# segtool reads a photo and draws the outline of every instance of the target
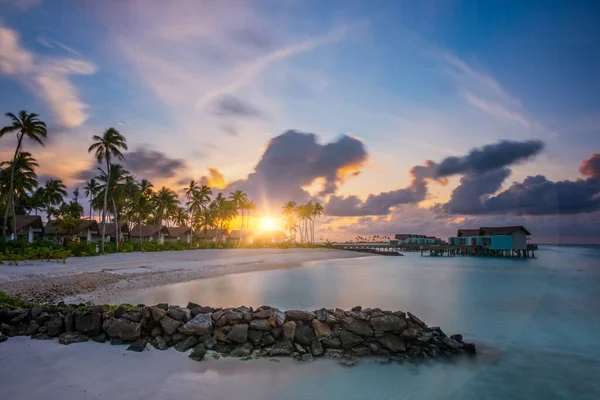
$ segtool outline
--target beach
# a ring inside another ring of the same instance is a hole
[[[56,302],[62,300],[73,303],[85,302],[102,303],[113,303],[113,299],[123,297],[128,292],[145,288],[230,274],[264,270],[293,268],[308,262],[337,259],[364,257],[366,254],[340,250],[326,249],[213,249],[183,251],[109,254],[105,256],[87,257],[75,257],[67,259],[65,264],[52,262],[32,261],[15,266],[0,265],[0,291],[29,300],[39,302]]]

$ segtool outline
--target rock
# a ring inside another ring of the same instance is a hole
[[[167,311],[163,309],[158,307],[158,306],[150,307],[150,309],[152,318],[155,322],[159,322],[162,317],[166,316]]]
[[[395,335],[389,333],[381,337],[377,338],[377,341],[384,347],[394,353],[402,352],[406,351],[406,347],[404,341],[399,338]]]
[[[217,339],[213,337],[210,338],[204,342],[205,347],[210,350],[211,350],[215,347],[217,343]]]
[[[410,320],[414,323],[422,328],[427,328],[427,325],[421,320],[413,314],[410,312],[407,313],[407,314]]]
[[[89,341],[89,337],[80,333],[76,332],[67,332],[60,335],[59,334],[58,340],[60,344],[67,345],[74,343],[79,343]]]
[[[343,356],[339,361],[339,364],[343,366],[350,367],[354,366],[357,364],[358,360],[352,357],[347,356]]]
[[[8,340],[8,337],[2,334],[0,334],[0,343],[4,342]]]
[[[230,352],[230,356],[233,357],[245,357],[250,355],[253,347],[251,343],[247,342],[241,344],[239,344]]]
[[[429,332],[425,332],[423,331],[419,333],[415,339],[419,344],[425,344],[429,342],[433,337],[433,333]],[[452,340],[453,339],[443,338],[444,339]]]
[[[328,314],[325,308],[321,308],[315,312],[316,317],[319,321],[324,322],[327,320],[327,316]],[[313,321],[314,323],[314,320]]]
[[[351,350],[354,355],[358,357],[368,357],[372,355],[371,350],[366,346],[360,345],[352,348]]]
[[[226,315],[223,315],[223,316],[213,324],[215,325],[213,326],[220,327],[227,325],[228,321],[228,319]]]
[[[363,342],[363,338],[351,332],[347,331],[341,331],[339,337],[340,335],[341,344],[344,349],[349,349]]]
[[[271,308],[271,314],[272,318],[274,318],[276,323],[278,327],[283,327],[284,324],[286,319],[286,314],[282,311],[276,308]]]
[[[140,312],[136,311],[129,311],[125,313],[124,313],[122,317],[134,322],[140,322],[142,315]]]
[[[406,313],[405,313],[401,311],[395,311],[390,314],[398,317],[404,320],[406,319]]]
[[[305,345],[310,345],[316,337],[312,329],[307,325],[302,325],[295,328],[294,342]]]
[[[213,312],[215,308],[202,306],[198,306],[193,308],[187,307],[191,312],[191,316],[195,316],[199,314],[209,314]]]
[[[159,323],[162,328],[167,335],[171,335],[175,333],[179,327],[181,323],[179,321],[172,318],[168,316],[164,316],[164,317],[160,319]]]
[[[450,335],[450,339],[454,340],[460,343],[464,342],[463,341],[463,336],[460,334]]]
[[[127,351],[142,352],[146,347],[147,342],[146,339],[139,339],[134,342],[130,344],[130,346],[126,349]]]
[[[262,331],[269,331],[272,327],[268,320],[264,319],[255,319],[250,322],[250,329],[251,329]]]
[[[75,330],[81,333],[92,336],[98,335],[102,330],[102,315],[98,313],[91,313],[79,313],[75,315]]]
[[[33,335],[38,332],[39,328],[39,326],[35,320],[32,320],[26,330],[25,333],[26,336],[30,336]]]
[[[184,319],[186,316],[186,312],[179,308],[170,308],[167,312],[167,316],[176,321],[180,321]]]
[[[418,336],[419,332],[414,328],[407,328],[401,333],[400,338],[403,339],[414,339]]]
[[[176,345],[174,347],[177,351],[184,352],[197,345],[198,343],[197,339],[196,338],[192,336],[188,336],[187,338],[180,342]]]
[[[29,311],[27,310],[19,310],[22,312],[12,318],[9,323],[12,325],[17,325],[26,322],[29,318]]]
[[[284,339],[289,340],[293,340],[295,335],[296,327],[296,323],[293,321],[288,321],[284,323],[283,328],[283,335]]]
[[[110,343],[112,345],[121,345],[125,343],[120,339],[118,338],[111,338]]]
[[[169,305],[166,303],[160,303],[155,306],[156,307],[165,311],[165,312],[169,309]]]
[[[226,334],[223,332],[219,330],[215,330],[213,335],[214,339],[220,342],[224,342],[228,339],[226,339]]]
[[[288,310],[286,313],[286,319],[289,320],[293,320],[310,321],[316,317],[315,313],[299,310]]]
[[[261,343],[262,346],[269,346],[275,343],[276,340],[275,339],[272,335],[268,334],[266,334],[262,336]]]
[[[328,348],[337,348],[341,347],[341,342],[339,338],[327,337],[321,340],[323,345]]]
[[[316,318],[312,320],[312,326],[315,334],[317,338],[321,338],[329,336],[331,332],[331,328],[324,322]]]
[[[32,318],[36,318],[45,310],[41,307],[39,306],[35,306],[37,307],[32,308],[30,313]]]
[[[101,332],[100,334],[93,336],[91,338],[94,342],[103,343],[106,341],[106,336],[105,332]]]
[[[352,308],[351,311],[355,312],[359,312],[362,311],[362,307],[360,306],[356,306]]]
[[[235,346],[231,344],[219,343],[215,346],[214,351],[223,355],[228,355]]]
[[[192,309],[199,307],[201,307],[200,305],[192,302],[188,302],[187,306],[185,307],[191,310]]]
[[[263,335],[263,331],[254,330],[250,329],[252,330],[248,330],[247,337],[247,339],[255,345],[258,345],[261,341]]]
[[[206,355],[207,351],[204,345],[202,344],[198,344],[198,345],[194,347],[191,353],[188,357],[193,360],[198,361],[202,361]]]
[[[171,336],[171,342],[174,344],[178,343],[186,339],[187,337],[188,336],[180,332],[177,332],[172,335],[164,335],[167,337]]]
[[[463,350],[468,354],[473,356],[476,355],[476,348],[475,344],[471,343],[467,343],[465,344],[464,345]]]
[[[294,347],[291,341],[286,339],[286,340],[281,341],[274,344],[272,348],[269,352],[269,356],[287,356],[291,355],[294,351]]]
[[[60,334],[64,332],[64,325],[63,318],[59,316],[61,315],[57,313],[57,315],[53,316],[55,317],[46,323],[46,324],[48,336],[53,337],[59,336]]]
[[[407,328],[407,324],[405,320],[393,315],[383,315],[385,316],[371,318],[370,323],[373,330],[379,330],[384,332],[397,331],[402,331]]]
[[[44,333],[38,333],[36,334],[31,336],[31,339],[40,340],[52,340],[54,339]]]
[[[300,359],[303,362],[309,362],[313,361],[313,356],[309,353],[302,355]]]
[[[323,355],[324,351],[324,349],[322,343],[318,340],[313,340],[313,342],[311,344],[311,352],[314,356],[318,356]]]
[[[284,334],[283,329],[282,327],[276,327],[271,330],[271,335],[277,340],[284,338]]]
[[[450,349],[453,350],[457,350],[462,348],[463,346],[461,343],[451,338],[441,338],[441,342],[445,347]]]
[[[163,330],[160,325],[157,325],[153,327],[150,332],[150,337],[153,338],[160,336],[163,334]],[[174,333],[173,331],[172,333]]]
[[[230,342],[241,343],[242,343],[246,342],[247,338],[248,330],[248,325],[244,324],[236,324],[226,337],[226,340]]]
[[[294,347],[297,353],[301,354],[305,354],[307,352],[302,345],[298,344],[299,343],[294,343]]]
[[[265,308],[260,310],[259,310],[253,314],[254,319],[255,318],[262,319],[266,319],[270,317],[271,317],[272,313],[270,308]]]
[[[239,311],[227,310],[224,315],[228,324],[235,325],[233,324],[238,324],[247,322],[244,318],[244,313]],[[220,321],[221,321],[223,317],[219,320]]]
[[[325,350],[324,356],[328,358],[342,358],[344,354],[342,350],[338,349],[329,349]]]
[[[198,314],[193,318],[181,327],[179,328],[180,332],[190,335],[197,335],[212,334],[213,330],[212,319],[211,314]]]
[[[117,338],[123,341],[134,341],[140,338],[141,330],[141,325],[137,323],[124,318],[114,319],[108,328],[106,332],[109,337],[113,338]]]
[[[211,315],[214,322],[217,322],[224,314],[224,312],[222,311],[217,311],[211,314]]]
[[[357,312],[351,311],[344,314],[348,317],[364,321],[369,321],[371,317],[369,314],[362,312]]]
[[[340,325],[343,330],[349,331],[361,336],[373,336],[373,331],[369,323],[365,321],[360,320],[350,317],[345,317],[340,320]]]
[[[52,317],[49,313],[45,312],[41,312],[35,319],[39,326],[42,326],[46,324],[46,322],[47,322],[52,319]]]
[[[151,343],[155,349],[163,351],[168,349],[168,346],[166,342],[163,338],[162,336],[157,336],[157,337],[153,339]]]

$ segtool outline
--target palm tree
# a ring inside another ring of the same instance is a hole
[[[212,191],[207,185],[203,185],[194,192],[192,197],[189,201],[189,211],[193,221],[196,219],[195,216],[205,211],[207,207],[210,202],[210,196],[212,195]]]
[[[323,214],[324,210],[323,206],[318,202],[314,202],[316,203],[312,206],[311,220],[312,236],[312,241],[314,244],[314,222],[315,218],[320,216]]]
[[[88,152],[94,152],[98,163],[101,163],[106,160],[107,176],[110,177],[110,172],[111,158],[114,157],[120,160],[124,159],[120,149],[128,150],[128,149],[125,137],[120,134],[115,128],[109,128],[104,132],[103,136],[94,135],[92,138],[95,142],[89,147]],[[101,250],[103,254],[105,254],[104,250],[105,236],[105,220],[107,209],[108,191],[104,191],[104,196],[102,217],[103,229],[101,243]]]
[[[248,201],[248,197],[246,193],[239,189],[230,194],[229,198],[232,202],[232,203],[241,213],[240,237],[239,246],[237,247],[241,247],[243,239],[244,221],[244,206]]]
[[[142,194],[143,195],[149,198],[152,194],[153,190],[152,190],[154,186],[151,182],[144,178],[140,182],[139,186]]]
[[[32,201],[28,194],[33,192],[38,185],[36,178],[35,167],[39,166],[36,159],[28,152],[20,152],[15,162],[9,161],[0,163],[0,192],[5,193],[9,193],[11,178],[10,172],[12,173],[13,189],[13,196],[12,207],[13,223],[16,213],[17,203],[19,203],[19,212],[23,212]],[[12,230],[14,233],[14,224]],[[9,206],[7,200],[7,207]]]
[[[155,193],[153,200],[155,207],[158,224],[161,228],[163,219],[168,222],[169,217],[169,213],[173,211],[179,205],[176,194],[173,190],[163,186],[159,191]]]
[[[118,211],[117,204],[119,201],[119,197],[122,191],[122,185],[125,184],[128,171],[118,164],[111,164],[109,169],[110,173],[107,175],[105,171],[98,167],[101,173],[97,179],[102,183],[99,187],[99,194],[106,198],[110,197],[111,202],[113,206],[113,222],[115,225],[116,245],[116,249],[118,252],[120,237],[120,230],[118,222]],[[105,232],[105,225],[103,225],[103,237]]]
[[[288,201],[283,205],[282,209],[282,213],[284,217],[285,221],[285,228],[288,232],[293,243],[295,240],[295,234],[298,227],[296,220],[296,213],[297,203],[294,201]]]
[[[16,221],[15,208],[13,203],[14,199],[14,178],[16,161],[22,145],[22,141],[25,136],[37,142],[43,146],[42,138],[46,138],[47,132],[45,123],[38,119],[38,114],[32,113],[28,113],[24,110],[17,115],[10,113],[4,114],[12,121],[12,125],[5,126],[0,131],[0,137],[10,133],[16,133],[17,137],[17,146],[12,161],[11,171],[8,192],[8,196],[2,230],[3,237],[6,237],[6,233],[8,221],[8,215],[11,204],[13,211],[13,231],[16,231]]]
[[[56,214],[56,209],[55,207],[63,202],[63,198],[67,195],[66,187],[61,180],[57,179],[48,179],[42,189],[42,196],[46,213],[48,219],[48,223],[51,222],[52,216]],[[55,229],[56,237],[58,237],[58,231],[59,230]]]
[[[247,216],[246,214],[247,220],[247,224],[246,228],[249,229],[250,229],[250,216],[252,212],[256,212],[257,208],[257,206],[255,202],[253,201],[248,201],[244,206],[244,208],[247,212]]]
[[[183,207],[178,207],[172,217],[174,223],[179,226],[186,226],[186,225],[189,221],[189,216],[187,210]]]
[[[131,206],[132,216],[137,219],[138,223],[139,233],[139,239],[141,247],[141,251],[144,251],[142,235],[142,225],[143,221],[147,219],[151,213],[153,209],[151,198],[147,196],[148,184],[147,186],[148,181],[143,180],[139,187],[138,191],[132,194],[130,208]],[[146,189],[146,193],[144,192]]]
[[[79,225],[82,216],[84,211],[82,206],[76,201],[72,201],[69,203],[63,203],[58,209],[56,213],[57,217],[55,223],[56,227],[64,230],[68,236],[74,233]]]
[[[39,211],[44,207],[43,195],[44,193],[43,188],[38,188],[31,194],[30,199],[30,208],[35,211],[35,215],[37,216]],[[36,184],[37,186],[37,181]]]
[[[195,180],[191,180],[189,186],[183,189],[185,193],[186,201],[187,212],[189,216],[190,220],[190,225],[192,225],[191,223],[193,219],[193,213],[190,208],[194,195],[197,193],[198,189],[199,189],[198,184]],[[193,227],[192,230],[193,232]]]
[[[76,187],[73,191],[74,200],[77,204],[78,203],[78,199],[80,194],[79,187]]]
[[[93,178],[88,181],[84,187],[84,193],[86,197],[89,197],[90,211],[89,209],[90,220],[92,219],[93,205],[92,206],[94,199],[98,193],[98,186],[97,182],[95,178]]]

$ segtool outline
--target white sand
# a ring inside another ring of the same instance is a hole
[[[320,249],[230,249],[228,250],[200,250],[146,253],[111,254],[106,256],[71,258],[64,264],[36,261],[17,266],[0,265],[0,290],[35,301],[57,301],[62,299],[73,302],[82,301],[103,302],[131,290],[228,274],[261,270],[297,267],[305,262],[341,258],[361,257],[367,254],[340,250]]]

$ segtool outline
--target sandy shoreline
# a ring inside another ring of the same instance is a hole
[[[110,299],[119,297],[127,291],[229,274],[262,270],[293,268],[307,262],[331,259],[364,257],[365,254],[340,250],[320,249],[231,249],[227,250],[196,250],[176,252],[113,254],[105,256],[81,258],[69,258],[65,264],[45,262],[32,262],[27,265],[12,266],[0,265],[0,291],[34,301],[43,302],[55,302],[61,300],[72,302],[90,301],[96,303],[110,303]]]

